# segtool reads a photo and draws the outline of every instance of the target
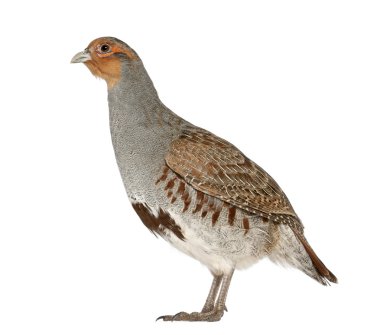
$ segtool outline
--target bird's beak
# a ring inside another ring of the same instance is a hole
[[[72,58],[71,63],[83,63],[92,59],[91,58],[89,51],[87,50],[89,49],[85,49],[84,51],[78,53]]]

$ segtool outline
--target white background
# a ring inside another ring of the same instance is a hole
[[[377,1],[190,1],[86,1],[36,1],[5,2],[1,4],[0,38],[1,95],[0,130],[0,334],[307,334],[379,334],[379,165],[380,13]],[[207,269],[150,234],[130,207],[116,165],[109,135],[106,84],[93,77],[82,64],[70,65],[71,56],[85,48],[92,39],[108,35],[118,37],[132,46],[141,56],[164,102],[181,116],[229,140],[270,173],[284,189],[306,227],[306,235],[316,252],[341,281],[338,285],[323,287],[298,271],[283,269],[266,260],[234,276],[227,302],[229,310],[220,323],[204,324],[154,322],[158,315],[201,309],[212,281]]]

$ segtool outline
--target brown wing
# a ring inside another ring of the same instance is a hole
[[[300,226],[298,218],[286,196],[276,182],[261,168],[242,154],[235,146],[211,133],[199,128],[191,128],[184,131],[180,137],[172,143],[170,150],[166,156],[166,162],[168,166],[194,188],[209,195],[213,196],[247,211],[267,218],[275,222],[293,224],[297,221]]]

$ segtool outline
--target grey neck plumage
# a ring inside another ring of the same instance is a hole
[[[123,64],[121,80],[108,91],[108,97],[110,116],[110,129],[116,158],[127,192],[132,199],[139,199],[141,194],[148,195],[151,190],[146,189],[146,179],[159,174],[165,164],[164,158],[173,140],[180,135],[184,127],[188,127],[189,123],[179,117],[167,108],[160,100],[152,82],[141,61],[136,61]]]
[[[117,120],[123,119],[128,115],[125,126],[132,126],[138,124],[145,124],[151,126],[156,126],[161,127],[167,125],[170,127],[174,124],[186,122],[175,114],[162,103],[152,82],[141,60],[132,62],[123,62],[121,80],[113,87],[108,92],[108,98],[110,110],[110,115],[111,131],[113,122]]]

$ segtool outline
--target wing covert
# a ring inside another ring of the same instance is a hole
[[[209,132],[199,128],[191,128],[183,131],[182,135],[172,143],[166,158],[167,165],[176,173],[182,177],[185,181],[196,189],[247,211],[267,218],[279,223],[293,223],[299,220],[285,194],[271,176],[255,163],[250,160],[233,145]]]

